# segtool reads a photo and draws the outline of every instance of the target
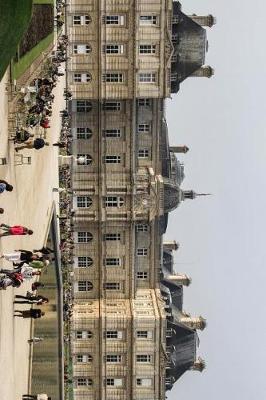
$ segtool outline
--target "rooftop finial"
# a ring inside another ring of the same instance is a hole
[[[195,199],[197,197],[204,196],[208,196],[212,194],[208,193],[196,193],[195,191],[191,190],[187,190],[182,192],[182,198],[183,200],[188,199]]]
[[[206,362],[204,360],[199,357],[198,358],[191,367],[190,369],[196,371],[202,372],[206,367]]]

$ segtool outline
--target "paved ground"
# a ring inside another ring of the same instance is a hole
[[[11,225],[20,224],[31,228],[34,232],[33,236],[0,238],[0,253],[20,248],[31,249],[41,247],[46,239],[47,231],[53,200],[57,200],[56,196],[51,189],[58,186],[58,165],[57,160],[58,148],[50,146],[39,151],[31,150],[24,150],[23,154],[32,156],[32,165],[14,166],[14,147],[12,142],[8,141],[7,119],[8,105],[6,88],[7,74],[0,83],[0,157],[7,157],[9,163],[5,166],[0,166],[0,178],[5,179],[15,186],[13,192],[0,194],[0,207],[5,208],[5,213],[0,216],[0,221]],[[30,322],[21,318],[13,318],[13,308],[14,294],[25,294],[30,285],[24,284],[23,288],[17,289],[9,288],[5,291],[0,291],[0,375],[1,379],[0,390],[0,400],[20,400],[22,393],[27,393],[28,382],[29,348],[27,341],[30,335]],[[53,116],[51,122],[52,128],[48,130],[47,140],[51,143],[57,142],[60,130],[60,124],[59,111],[64,108],[64,101],[62,95],[65,84],[65,78],[61,77],[54,92],[56,100],[53,107]],[[27,308],[24,304],[20,309]],[[8,263],[2,263],[5,267]]]

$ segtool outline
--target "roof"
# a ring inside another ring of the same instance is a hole
[[[175,382],[188,370],[192,367],[196,359],[196,353],[198,340],[197,333],[193,330],[175,322],[168,322],[168,327],[172,329],[174,333],[170,339],[169,344],[171,351],[169,355],[170,367],[167,371],[167,376],[173,377]]]
[[[182,12],[180,8],[180,3],[173,2],[173,15],[178,17],[178,23],[172,25],[172,34],[175,39],[173,39],[174,53],[176,56],[176,61],[171,63],[171,91],[175,93],[179,90],[179,84],[205,64],[205,56],[207,44],[206,34],[206,30]],[[173,78],[176,73],[176,79]]]

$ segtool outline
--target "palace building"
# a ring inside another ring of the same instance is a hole
[[[211,27],[216,21],[212,16],[188,16],[183,13],[179,2],[167,0],[71,0],[67,10],[69,46],[68,84],[73,96],[70,106],[73,140],[72,153],[77,158],[83,156],[86,162],[82,165],[74,164],[72,170],[73,202],[74,257],[73,277],[74,311],[71,323],[72,331],[72,351],[75,400],[164,400],[166,391],[188,370],[203,371],[205,364],[198,356],[198,330],[205,329],[206,321],[201,317],[192,317],[183,310],[183,287],[191,284],[191,278],[173,269],[173,252],[179,248],[177,242],[164,242],[169,213],[185,201],[199,196],[194,191],[183,189],[184,167],[175,155],[190,150],[185,145],[170,146],[165,116],[165,99],[178,91],[183,80],[191,76],[211,77],[213,69],[205,64],[207,45],[205,26]]]

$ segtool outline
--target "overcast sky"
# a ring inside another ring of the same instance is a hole
[[[266,400],[266,345],[265,341],[266,253],[265,227],[266,163],[265,138],[266,116],[265,102],[266,60],[265,31],[266,0],[232,0],[227,2],[219,0],[183,0],[183,12],[204,15],[210,13],[217,17],[217,25],[207,31],[209,46],[206,62],[215,68],[214,78],[189,78],[181,86],[179,93],[168,102],[167,117],[170,135],[170,144],[187,144],[191,152],[178,158],[185,163],[186,178],[181,186],[185,189],[194,189],[199,192],[212,192],[213,196],[186,201],[170,215],[166,239],[175,239],[180,242],[180,249],[175,254],[175,267],[178,272],[187,272],[192,278],[192,285],[184,291],[184,309],[192,314],[200,314],[207,318],[208,326],[200,335],[199,355],[207,361],[207,368],[203,373],[187,372],[175,385],[173,390],[168,393],[168,399],[260,400]]]

